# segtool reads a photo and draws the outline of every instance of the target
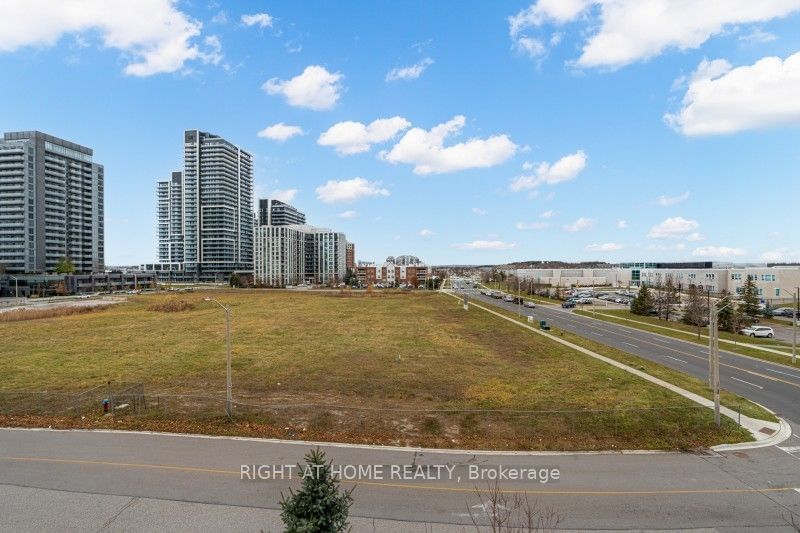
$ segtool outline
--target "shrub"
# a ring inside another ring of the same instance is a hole
[[[158,312],[179,312],[190,311],[194,309],[195,305],[194,303],[184,300],[175,299],[165,300],[165,301],[153,304],[148,307],[148,310]]]
[[[13,322],[40,319],[59,317],[92,312],[108,306],[65,306],[46,309],[22,309],[0,313],[0,322]]]

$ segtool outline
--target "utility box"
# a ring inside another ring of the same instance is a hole
[[[533,323],[534,321],[534,317],[529,315],[527,318],[527,320],[529,323]]]
[[[548,325],[546,320],[540,320],[539,325],[541,330],[549,331],[550,329],[549,325]]]

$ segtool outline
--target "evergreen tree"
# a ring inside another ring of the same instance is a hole
[[[55,268],[55,272],[59,274],[72,274],[76,271],[74,264],[67,257],[63,257],[65,258],[60,259]]]
[[[742,300],[741,309],[742,313],[752,320],[759,314],[759,302],[758,291],[755,282],[755,277],[748,275],[743,286]]]
[[[352,489],[340,492],[338,480],[334,479],[331,472],[331,463],[326,462],[324,453],[317,448],[305,455],[306,466],[297,465],[302,477],[301,489],[295,493],[290,489],[288,498],[282,495],[281,505],[281,517],[285,525],[285,531],[289,533],[316,533],[341,532],[349,529],[348,518],[349,510],[353,502]]]
[[[229,279],[229,283],[231,287],[240,287],[242,283],[240,278],[238,274],[236,273],[232,273]]]
[[[636,297],[632,300],[631,307],[631,312],[638,315],[647,315],[654,309],[654,299],[646,284],[642,284]]]

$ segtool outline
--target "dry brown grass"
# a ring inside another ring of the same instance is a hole
[[[104,308],[107,306],[66,306],[61,307],[42,309],[22,309],[0,313],[0,323],[5,322],[15,322],[50,318],[63,317],[72,315],[90,313]]]
[[[160,312],[168,312],[166,313],[191,311],[195,308],[195,304],[186,300],[176,299],[170,299],[153,304],[147,307],[149,311]]]

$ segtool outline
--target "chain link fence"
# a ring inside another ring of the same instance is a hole
[[[233,420],[255,423],[300,435],[354,435],[381,440],[401,440],[415,437],[445,440],[490,438],[498,442],[563,442],[572,438],[592,442],[629,441],[633,435],[640,441],[658,441],[679,434],[711,434],[721,431],[714,424],[712,411],[702,406],[565,410],[428,409],[353,406],[312,403],[289,403],[285,400],[268,403],[241,400],[233,402]],[[99,416],[109,413],[117,415],[167,420],[218,421],[225,420],[225,395],[202,395],[146,393],[143,383],[114,382],[74,393],[53,392],[0,391],[0,415]],[[722,416],[723,431],[735,430],[737,422]]]

